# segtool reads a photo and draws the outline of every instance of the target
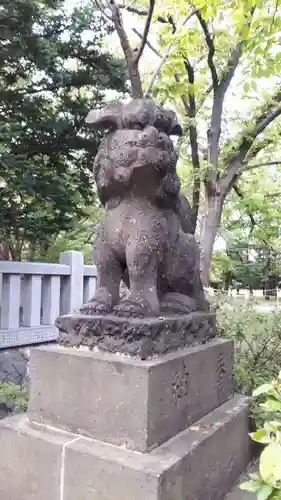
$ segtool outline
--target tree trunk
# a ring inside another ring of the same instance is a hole
[[[18,240],[14,241],[11,240],[13,239],[7,239],[4,241],[0,242],[0,260],[4,260],[21,261],[22,257],[22,246],[23,242]]]
[[[30,243],[27,251],[27,259],[28,261],[33,262],[35,257],[36,249],[36,244],[34,243]]]
[[[10,252],[8,243],[6,241],[2,241],[0,244],[0,260],[10,260]]]
[[[128,61],[128,69],[131,85],[131,90],[132,98],[137,99],[137,98],[141,98],[143,97],[143,93],[142,84],[138,68],[133,61]]]
[[[204,287],[209,287],[210,274],[213,250],[216,237],[220,225],[223,203],[223,195],[215,193],[211,195],[205,192],[205,200],[201,226],[200,241],[201,250],[200,261],[201,277]]]

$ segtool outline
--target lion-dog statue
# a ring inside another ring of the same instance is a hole
[[[180,181],[176,171],[177,156],[170,136],[180,136],[182,132],[175,113],[164,109],[149,99],[135,99],[126,104],[116,101],[99,111],[91,110],[86,117],[86,123],[90,126],[108,131],[102,141],[94,162],[94,175],[100,200],[105,208],[105,215],[94,248],[94,261],[97,267],[98,276],[96,293],[83,310],[90,314],[113,314],[126,317],[160,316],[164,314],[187,314],[193,311],[208,311],[208,303],[205,297],[200,277],[199,266],[199,251],[197,243],[191,232],[190,206],[186,198],[180,195]],[[122,278],[130,290],[128,296],[120,301],[120,285]]]

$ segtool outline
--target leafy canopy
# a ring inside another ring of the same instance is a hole
[[[226,285],[255,288],[264,288],[274,290],[281,282],[281,247],[280,226],[281,212],[279,200],[281,191],[281,172],[280,167],[274,169],[270,176],[266,167],[245,174],[243,179],[229,197],[225,205],[219,233],[225,242],[226,248],[214,253],[213,266],[213,278]]]
[[[95,195],[91,174],[93,158],[98,146],[99,136],[83,128],[84,117],[91,107],[100,106],[106,97],[106,90],[124,91],[124,68],[121,62],[102,50],[104,38],[110,31],[108,25],[90,6],[76,7],[68,14],[64,9],[64,2],[55,0],[16,0],[12,2],[4,0],[0,8],[0,161],[0,244],[8,248],[4,256],[19,259],[24,245],[28,243],[33,246],[47,244],[51,237],[63,230],[68,230],[84,212],[84,207],[94,203]]]

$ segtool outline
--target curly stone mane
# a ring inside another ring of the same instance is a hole
[[[180,206],[179,198],[180,186],[180,181],[176,171],[177,156],[174,150],[173,143],[168,135],[181,135],[181,128],[177,121],[176,116],[172,111],[168,111],[156,105],[150,100],[136,100],[124,105],[117,101],[99,111],[90,111],[86,119],[87,123],[97,127],[109,128],[109,132],[102,142],[94,162],[94,174],[101,203],[105,206],[112,198],[121,197],[131,190],[135,181],[139,183],[142,169],[142,179],[153,184],[155,189],[155,203],[164,208],[172,208],[177,214]]]

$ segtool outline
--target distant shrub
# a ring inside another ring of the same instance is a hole
[[[235,389],[239,392],[250,395],[255,388],[263,383],[267,380],[273,378],[281,369],[281,312],[275,311],[268,313],[260,313],[255,310],[255,302],[250,301],[245,304],[237,304],[236,300],[228,297],[222,294],[216,294],[211,300],[212,308],[217,312],[217,318],[218,334],[225,338],[233,339],[235,343]]]
[[[0,404],[5,406],[7,409],[7,413],[18,413],[26,411],[27,407],[28,399],[28,388],[26,384],[22,386],[14,384],[4,382],[0,383]]]

